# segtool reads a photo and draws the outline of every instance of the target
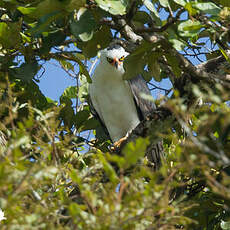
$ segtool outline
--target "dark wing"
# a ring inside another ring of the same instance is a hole
[[[90,94],[87,99],[88,104],[91,112],[92,114],[100,123],[105,135],[111,139],[108,131],[104,123],[101,119],[99,115],[93,105],[92,101],[90,97]]]
[[[143,76],[139,75],[138,76],[128,81],[133,94],[138,111],[139,119],[142,120],[146,118],[147,116],[151,114],[151,112],[155,110],[156,108],[156,107],[153,101],[144,99],[142,96],[142,94],[148,95],[152,97],[151,93],[148,87],[146,81],[141,77]]]
[[[143,98],[142,94],[144,94],[152,96],[150,91],[145,80],[143,79],[141,75],[138,75],[138,76],[128,81],[133,94],[134,99],[136,106],[139,118],[141,121],[147,118],[147,116],[151,114],[156,108],[156,106],[152,100],[148,100]],[[154,168],[159,168],[161,164],[161,158],[163,154],[163,145],[162,141],[160,141],[156,144],[150,144],[147,150],[146,154],[149,161],[154,163]]]

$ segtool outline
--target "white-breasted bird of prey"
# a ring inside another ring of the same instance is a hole
[[[123,62],[125,58],[129,53],[126,52],[124,48],[119,45],[115,44],[101,51],[100,52],[100,62],[95,70],[92,78],[92,82],[89,86],[90,105],[93,114],[100,122],[106,130],[114,144],[118,143],[122,139],[128,135],[139,123],[154,111],[156,107],[153,101],[144,99],[142,94],[152,95],[145,80],[139,75],[129,80],[123,80],[123,75],[125,71],[123,67]],[[148,159],[153,163],[155,168],[158,168],[160,164],[160,160],[163,149],[161,140],[159,143],[149,146],[146,154]]]

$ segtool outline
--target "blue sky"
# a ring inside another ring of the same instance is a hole
[[[65,88],[72,85],[76,85],[76,81],[70,77],[67,73],[62,70],[59,64],[53,60],[51,60],[44,65],[45,71],[44,75],[40,78],[40,82],[39,85],[40,89],[44,95],[54,100],[58,101],[59,98],[64,91]]]
[[[61,95],[67,87],[74,85],[76,85],[76,80],[75,80],[69,76],[66,72],[61,69],[60,64],[53,60],[51,60],[44,65],[45,71],[44,75],[40,78],[40,82],[39,85],[40,89],[44,95],[54,100],[58,101]],[[158,86],[164,88],[171,88],[170,80],[166,79],[165,78],[162,82],[158,83],[159,82],[153,82]],[[165,11],[161,11],[159,14],[162,20],[163,20],[167,19],[168,15]],[[162,94],[163,93],[159,90],[155,90],[151,92],[155,98],[160,94]],[[190,61],[194,64],[199,64],[199,63],[196,58],[189,57]],[[188,18],[187,13],[184,13],[181,17],[182,20]],[[203,54],[202,60],[205,60],[205,56]],[[143,6],[142,10],[147,10]]]
[[[40,78],[40,82],[39,85],[40,89],[44,95],[56,101],[58,101],[61,95],[67,87],[76,85],[76,80],[70,77],[66,72],[62,70],[58,63],[54,60],[47,62],[43,67],[45,68],[45,72],[43,76]],[[153,82],[158,86],[164,88],[171,88],[171,84],[170,84],[169,80],[165,79],[161,82],[160,83],[156,82]],[[163,93],[159,90],[155,90],[153,91],[152,92],[154,97],[156,97],[161,93]]]
[[[40,89],[44,95],[54,100],[58,101],[61,95],[68,86],[76,85],[76,81],[69,76],[66,72],[61,69],[59,64],[53,60],[51,60],[44,65],[45,71],[44,75],[40,78],[40,82],[39,85]],[[159,83],[156,82],[157,85],[163,88],[171,88],[171,83],[167,80],[163,80],[163,82]],[[167,13],[165,11],[161,11],[163,12],[160,12],[160,16],[164,21],[167,17]],[[156,97],[161,93],[159,90],[156,90],[152,91],[154,97]],[[145,7],[140,8],[143,10],[148,11]]]

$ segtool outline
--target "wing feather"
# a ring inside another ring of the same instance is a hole
[[[152,100],[148,100],[143,98],[142,94],[144,94],[152,96],[150,91],[145,80],[143,79],[141,75],[138,75],[138,76],[128,81],[133,94],[134,99],[137,109],[138,115],[140,120],[142,120],[146,119],[148,115],[149,115],[156,109],[156,105],[155,104]],[[154,168],[156,169],[160,167],[161,163],[161,159],[163,155],[163,145],[162,141],[160,141],[156,144],[150,144],[147,149],[146,155],[149,161],[153,163],[154,163]]]
[[[138,76],[128,81],[133,94],[134,99],[139,111],[137,111],[142,113],[139,115],[141,120],[145,119],[147,116],[151,114],[151,112],[155,110],[156,108],[155,104],[152,100],[148,100],[143,98],[142,94],[148,95],[152,97],[151,93],[148,87],[146,81],[141,77],[143,76],[139,75]]]
[[[108,131],[103,120],[101,118],[98,113],[94,107],[94,106],[91,99],[90,94],[89,94],[88,98],[87,102],[88,100],[89,107],[92,114],[99,122],[100,123],[103,130],[106,136],[107,136],[111,139]]]

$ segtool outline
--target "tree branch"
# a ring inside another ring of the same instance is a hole
[[[158,32],[162,32],[166,30],[167,30],[167,28],[174,24],[179,18],[180,16],[184,11],[184,9],[182,8],[176,13],[178,14],[174,17],[169,17],[167,23],[164,25],[160,27],[157,27],[153,25],[152,26],[147,28],[147,27],[134,28],[136,27],[133,24],[132,26],[132,30],[133,28],[134,32],[140,35],[143,33],[149,33]]]
[[[138,44],[143,38],[135,33],[134,32],[132,28],[126,23],[125,19],[121,18],[119,18],[113,17],[113,20],[110,20],[106,18],[102,18],[104,19],[100,20],[100,24],[103,24],[109,26],[111,28],[116,30],[120,32],[125,39],[134,43],[134,44]]]
[[[179,64],[186,74],[190,74],[189,75],[198,79],[210,81],[218,83],[220,83],[226,87],[230,88],[230,80],[229,75],[221,75],[216,73],[214,74],[210,72],[207,72],[207,67],[214,63],[214,61],[207,62],[199,65],[197,66],[195,66],[189,61],[181,54],[174,49],[172,49],[173,54],[176,56],[179,62]],[[215,59],[219,61],[223,59],[221,58],[217,59]]]

